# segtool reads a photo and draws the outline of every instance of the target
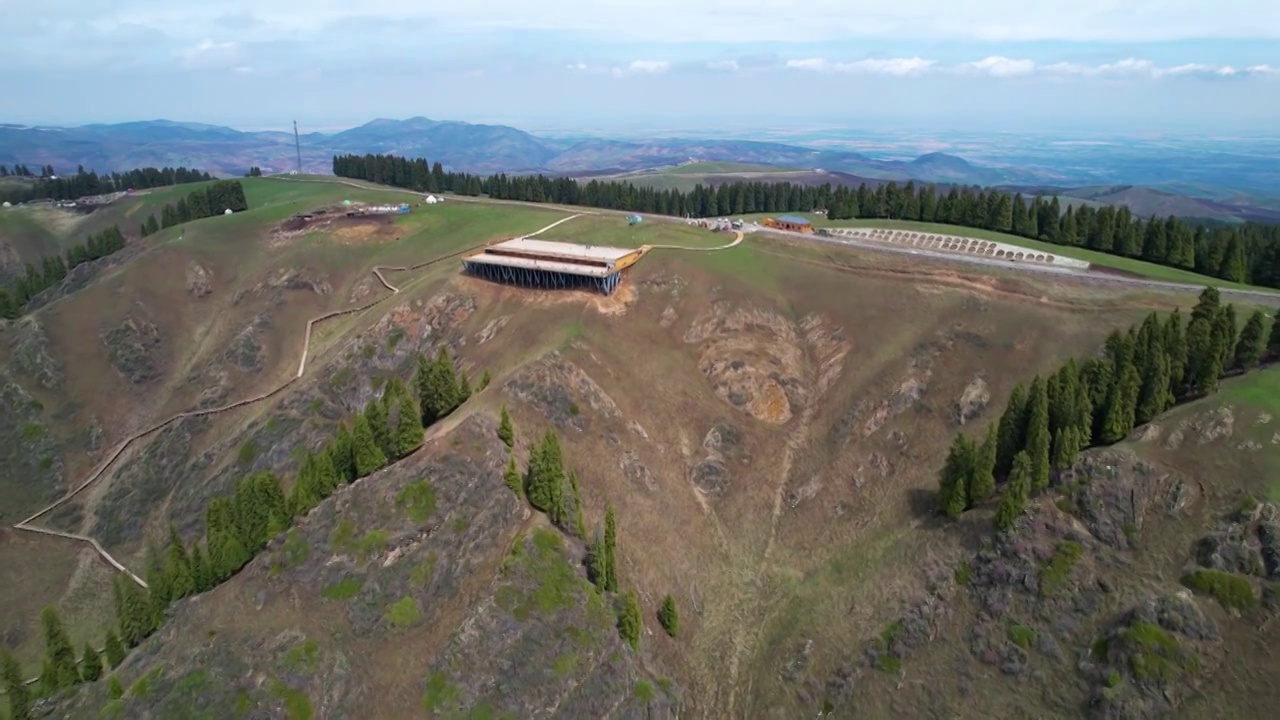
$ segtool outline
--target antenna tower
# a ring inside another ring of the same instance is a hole
[[[295,135],[295,145],[297,156],[296,154],[297,165],[296,170],[298,174],[302,174],[302,164],[300,148],[300,142],[296,119],[293,123]]]

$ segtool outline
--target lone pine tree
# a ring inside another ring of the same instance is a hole
[[[658,618],[661,625],[668,634],[670,636],[674,638],[678,634],[679,624],[678,613],[674,598],[668,593],[664,598],[658,614]]]
[[[497,433],[500,440],[509,448],[513,448],[515,440],[515,433],[512,421],[506,406],[502,405],[500,413],[500,423]]]

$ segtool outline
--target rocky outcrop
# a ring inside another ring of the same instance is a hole
[[[106,346],[110,363],[122,377],[134,384],[140,384],[159,376],[160,372],[155,356],[161,345],[161,338],[157,326],[146,318],[144,309],[139,307],[137,311],[128,315],[121,324],[100,333],[100,340]]]
[[[33,315],[28,315],[15,323],[12,337],[10,341],[12,363],[18,370],[34,379],[45,389],[56,389],[62,386],[64,375],[62,364],[52,356],[49,339],[37,317]]]

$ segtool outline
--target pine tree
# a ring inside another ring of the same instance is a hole
[[[558,438],[553,430],[548,430],[539,444],[531,454],[526,485],[526,492],[530,502],[534,507],[546,513],[552,522],[562,526],[566,518],[566,506],[564,492],[564,481],[563,462]]]
[[[121,638],[127,647],[136,647],[150,633],[150,620],[148,604],[142,590],[122,576],[116,575],[113,586],[118,622],[121,632]]]
[[[1213,334],[1213,344],[1219,354],[1219,362],[1220,374],[1231,366],[1234,351],[1238,338],[1238,332],[1235,309],[1233,305],[1229,304],[1222,308],[1214,323]]]
[[[573,505],[573,525],[572,530],[574,535],[585,540],[585,520],[579,480],[576,471],[569,472],[569,482],[571,490]]]
[[[399,401],[395,446],[396,456],[401,457],[408,455],[415,450],[423,443],[424,431],[420,412],[411,398],[406,393]]]
[[[32,716],[31,709],[32,699],[23,677],[21,667],[6,647],[0,647],[0,677],[7,697],[9,710],[8,717],[12,720],[31,720]]]
[[[598,532],[588,547],[587,566],[589,579],[601,593],[605,591],[604,583],[607,572],[607,563],[603,540]]]
[[[994,471],[996,460],[998,438],[997,427],[994,423],[989,425],[982,444],[978,448],[968,489],[968,503],[970,508],[988,499],[994,491],[995,487]]]
[[[963,433],[958,433],[954,438],[939,478],[939,505],[943,512],[951,518],[958,518],[969,505],[969,483],[974,471],[975,455],[972,443]]]
[[[49,673],[47,678],[41,677],[45,687],[51,691],[55,691],[76,685],[80,680],[75,651],[56,609],[52,606],[46,606],[41,614],[41,622],[45,643],[46,652],[45,657]]]
[[[1099,439],[1104,444],[1112,444],[1120,441],[1133,429],[1136,417],[1137,400],[1141,385],[1141,377],[1132,363],[1127,363],[1113,385],[1106,404],[1104,418]]]
[[[616,592],[618,588],[616,554],[617,535],[615,511],[612,505],[608,505],[606,509],[606,515],[603,551],[603,589],[607,591]]]
[[[108,688],[108,696],[110,700],[118,700],[122,698],[124,693],[124,690],[117,676],[112,675],[109,681]]]
[[[1009,481],[1002,495],[994,519],[996,528],[1001,531],[1006,531],[1012,528],[1019,516],[1024,512],[1030,492],[1032,467],[1031,460],[1025,451],[1017,454],[1010,472]]]
[[[521,476],[516,463],[515,457],[513,453],[509,453],[509,461],[506,469],[504,472],[504,480],[506,485],[519,497],[523,497],[523,484]]]
[[[213,588],[216,583],[205,549],[198,543],[192,547],[191,558],[192,575],[195,585],[195,593],[203,593]]]
[[[176,600],[189,596],[196,591],[195,579],[191,569],[191,562],[181,538],[178,533],[176,527],[170,524],[170,539],[167,554],[167,565],[166,572],[170,580],[172,598]]]
[[[387,458],[377,443],[367,417],[363,414],[356,417],[353,435],[353,453],[357,477],[364,477],[384,467],[387,462]]]
[[[1026,413],[1026,389],[1020,383],[1012,391],[1008,402],[999,422],[997,433],[997,453],[995,476],[1000,479],[1007,478],[1012,466],[1013,458],[1025,447]]]
[[[464,373],[458,373],[459,378],[458,383],[458,403],[460,404],[469,399],[472,394],[472,390],[468,376]]]
[[[638,650],[641,632],[643,626],[638,598],[634,590],[628,592],[622,600],[618,612],[618,621],[617,625],[620,637],[628,643],[634,650]]]
[[[1270,359],[1275,360],[1280,359],[1280,308],[1272,314],[1272,322],[1266,345],[1266,354]]]
[[[113,628],[107,632],[103,653],[110,669],[114,669],[120,665],[126,657],[126,652],[119,637]]]
[[[384,463],[386,458],[395,456],[395,448],[389,422],[388,409],[384,403],[374,399],[367,404],[363,414],[370,428],[375,444],[384,455]]]
[[[94,682],[101,678],[103,671],[102,659],[98,652],[87,642],[84,648],[80,666],[80,675],[83,681],[88,682]]]
[[[1264,348],[1264,314],[1259,310],[1255,310],[1250,316],[1240,334],[1239,339],[1234,349],[1232,366],[1234,369],[1247,370],[1257,366],[1262,356]]]
[[[1175,309],[1168,319],[1164,328],[1165,340],[1165,350],[1168,360],[1168,367],[1171,395],[1175,399],[1184,386],[1185,374],[1188,361],[1188,351],[1187,340],[1180,310]]]
[[[1032,382],[1028,398],[1027,413],[1026,450],[1031,462],[1031,486],[1033,490],[1041,490],[1048,487],[1050,478],[1051,458],[1051,439],[1049,429],[1049,410],[1046,384],[1038,375]]]
[[[505,405],[501,407],[500,420],[500,424],[498,430],[498,436],[505,445],[509,448],[514,448],[515,436],[514,429],[511,418]]]
[[[483,374],[478,389],[482,391],[488,387],[491,382],[491,376],[490,372],[487,368]]]
[[[668,634],[670,636],[674,638],[678,634],[679,622],[678,613],[674,598],[668,593],[664,598],[658,614],[658,618],[661,625]]]
[[[1145,425],[1174,404],[1174,398],[1170,390],[1170,383],[1167,355],[1162,351],[1156,351],[1153,356],[1146,370],[1142,375],[1134,421],[1136,425]]]

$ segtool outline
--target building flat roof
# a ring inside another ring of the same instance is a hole
[[[640,251],[638,249],[583,245],[572,243],[517,238],[490,245],[489,249],[583,260],[608,261],[616,261]]]
[[[778,221],[793,224],[805,225],[806,224],[811,224],[811,221],[805,218],[793,215],[783,215],[778,218]]]
[[[545,260],[536,260],[518,257],[495,255],[480,253],[475,255],[464,257],[462,261],[493,265],[554,272],[601,278],[605,277],[615,272],[611,267],[601,266],[594,266]]]

